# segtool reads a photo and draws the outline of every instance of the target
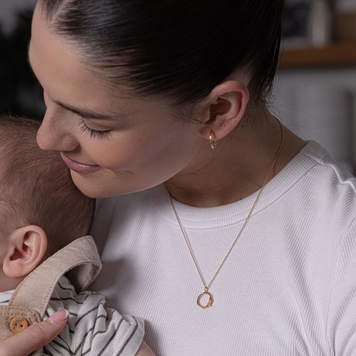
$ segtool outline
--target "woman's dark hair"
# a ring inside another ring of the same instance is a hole
[[[248,69],[252,75],[249,87],[252,97],[256,100],[265,100],[271,90],[279,55],[281,31],[281,17],[284,0],[45,0],[38,0],[53,31],[70,39],[81,51],[84,56],[84,63],[114,84],[124,85],[138,94],[167,96],[179,104],[192,104],[202,99],[216,86],[237,69]]]

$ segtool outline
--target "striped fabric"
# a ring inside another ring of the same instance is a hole
[[[122,316],[115,310],[105,308],[105,298],[100,294],[87,291],[76,294],[74,288],[66,277],[62,277],[56,287],[51,299],[44,319],[46,319],[55,312],[61,309],[66,309],[69,313],[66,326],[59,336],[44,348],[44,355],[55,356],[72,356],[76,355],[109,356],[134,356],[142,343],[144,332],[144,324],[143,320],[132,316]],[[0,293],[0,305],[6,305],[11,297],[13,291],[9,292]]]

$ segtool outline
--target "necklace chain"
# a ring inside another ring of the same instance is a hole
[[[170,194],[170,201],[175,215],[181,231],[200,278],[204,286],[204,292],[199,295],[197,300],[197,304],[204,309],[209,307],[213,305],[214,300],[212,295],[209,291],[212,284],[221,270],[236,244],[240,236],[245,228],[264,189],[275,167],[283,146],[284,140],[284,131],[283,126],[279,120],[278,121],[281,128],[282,136],[278,150],[270,168],[266,177],[248,214],[244,221],[242,226],[232,244],[223,260],[219,266],[217,270],[208,284],[206,283],[197,261],[190,243],[179,217],[173,202],[173,198]],[[206,294],[209,298],[209,302],[205,305],[201,305],[201,298]]]

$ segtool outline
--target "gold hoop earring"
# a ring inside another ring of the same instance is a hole
[[[210,146],[212,149],[216,149],[215,148],[217,144],[217,141],[216,141],[214,132],[215,131],[211,130],[209,136]]]

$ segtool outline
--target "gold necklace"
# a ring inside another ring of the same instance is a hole
[[[284,131],[283,126],[278,119],[282,132],[282,136],[278,150],[272,164],[255,200],[241,228],[227,253],[211,280],[208,284],[206,283],[199,266],[188,239],[175,207],[173,201],[172,195],[170,195],[170,200],[173,210],[182,233],[192,258],[201,280],[204,286],[204,291],[198,296],[197,301],[198,306],[204,309],[211,307],[213,305],[214,301],[213,295],[209,291],[210,287],[216,278],[236,244],[238,239],[242,233],[247,224],[252,213],[261,195],[263,190],[267,183],[271,174],[274,169],[282,149],[284,141]],[[207,295],[209,299],[206,305],[202,305],[201,300],[204,295]]]

